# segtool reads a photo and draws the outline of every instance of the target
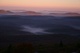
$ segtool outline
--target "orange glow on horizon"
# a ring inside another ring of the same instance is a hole
[[[7,7],[5,8],[10,7],[17,7],[18,9],[18,7],[31,8],[50,8],[63,9],[72,9],[77,10],[75,9],[80,9],[80,0],[0,0],[0,7]]]

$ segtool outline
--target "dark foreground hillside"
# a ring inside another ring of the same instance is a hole
[[[76,36],[72,36],[61,34],[56,34],[52,35],[27,35],[13,36],[0,36],[0,53],[38,53],[36,52],[41,53],[70,53],[75,52],[79,53],[80,51],[80,37]]]
[[[80,15],[79,17],[75,16],[77,17],[65,17],[61,16],[63,17],[51,16],[28,16],[12,15],[0,15],[0,53],[71,53],[73,52],[80,53]]]

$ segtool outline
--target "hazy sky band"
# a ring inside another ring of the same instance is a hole
[[[68,9],[72,10],[70,9],[74,10],[78,10],[79,12],[80,6],[80,0],[0,0],[0,8],[5,8],[9,9],[7,8],[12,9],[15,7],[17,7],[14,9],[18,9],[18,7],[23,7],[25,9],[29,8],[40,9],[38,8],[43,9],[47,9],[45,8],[50,9],[58,9],[61,10],[66,9],[70,10]]]

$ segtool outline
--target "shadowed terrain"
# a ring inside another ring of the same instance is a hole
[[[63,17],[47,16],[26,16],[10,15],[1,15],[0,18],[0,53],[37,53],[35,52],[42,53],[70,53],[75,52],[79,53],[80,51],[80,17],[78,16],[70,17],[72,16]]]

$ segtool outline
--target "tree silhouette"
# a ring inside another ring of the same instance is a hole
[[[60,47],[63,47],[63,44],[62,39],[59,44]]]
[[[12,44],[11,46],[11,44],[8,46],[7,53],[11,53]]]

